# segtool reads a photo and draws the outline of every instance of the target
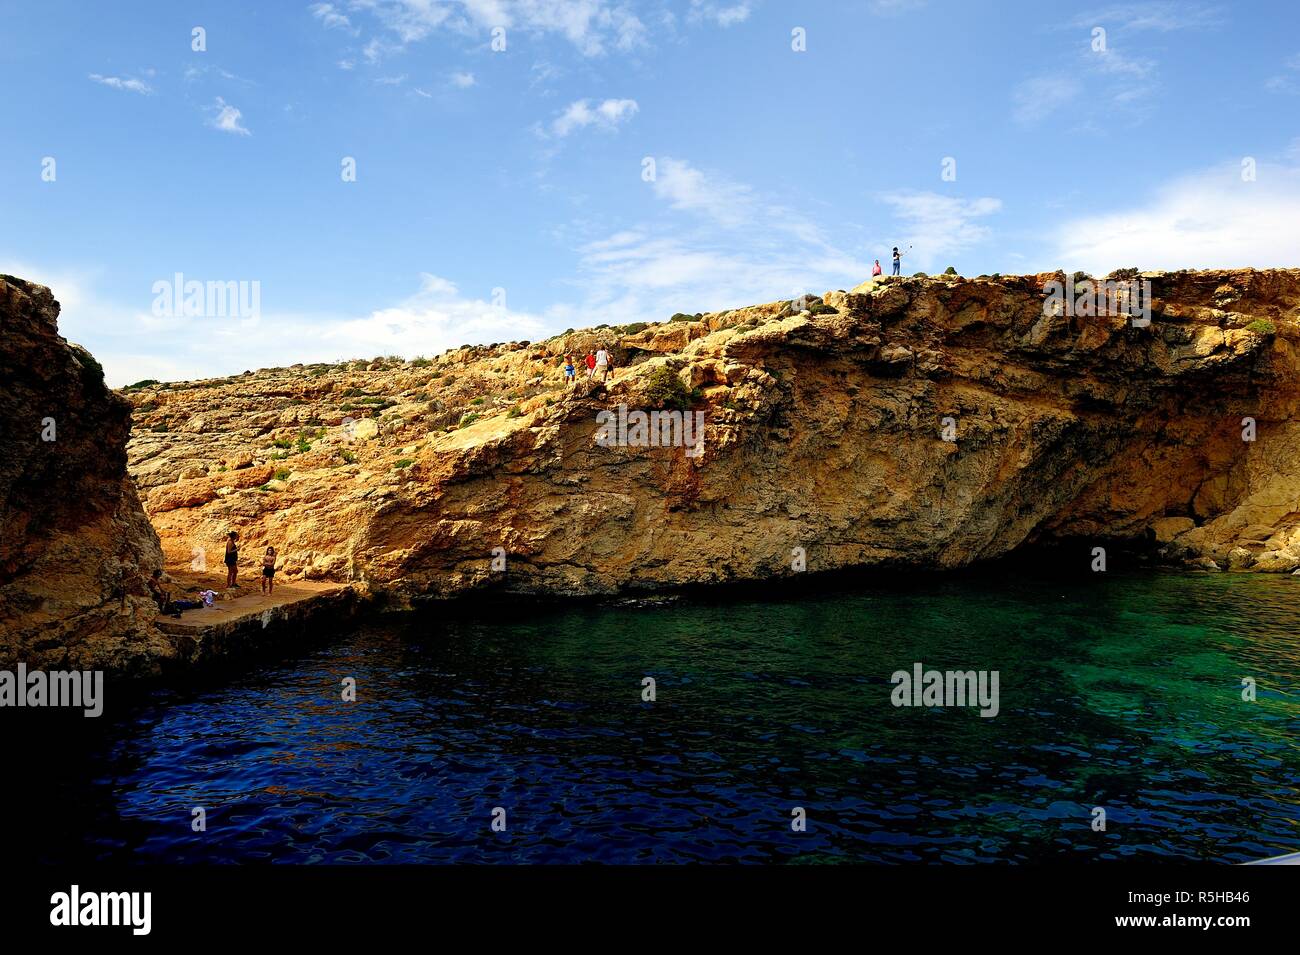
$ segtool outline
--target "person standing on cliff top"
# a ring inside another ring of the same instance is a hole
[[[236,531],[230,531],[226,543],[224,561],[227,568],[227,588],[233,588],[238,586],[236,582],[237,573],[238,547],[237,543],[238,535]]]
[[[882,275],[882,268],[880,263],[877,258],[874,262],[872,273],[873,278],[878,277]]]
[[[901,275],[901,256],[903,255],[897,247],[894,247],[892,251],[892,260],[893,264],[892,269],[892,275],[897,276]]]
[[[261,591],[269,596],[273,594],[274,579],[276,559],[276,552],[273,546],[268,546],[262,560],[263,571],[262,569]]]

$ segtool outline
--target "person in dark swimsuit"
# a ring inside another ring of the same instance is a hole
[[[230,531],[226,543],[224,560],[227,568],[227,588],[232,588],[238,586],[236,582],[238,557],[237,532]]]
[[[261,586],[262,591],[269,596],[273,594],[276,554],[274,547],[268,545],[262,562],[263,568]]]

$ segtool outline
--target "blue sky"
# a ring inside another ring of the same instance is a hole
[[[112,384],[236,373],[246,368],[383,354],[433,354],[456,344],[542,337],[569,327],[657,319],[858,284],[893,245],[913,246],[905,272],[956,267],[963,274],[1071,269],[1300,265],[1300,21],[1293,3],[1135,3],[709,0],[341,0],[331,3],[178,2],[43,3],[0,5],[0,78],[7,92],[0,151],[0,269],[50,284],[64,307],[60,330],[98,355]],[[187,280],[259,283],[257,319],[156,315],[154,284],[181,272]],[[345,156],[356,160],[356,182],[341,178]],[[193,28],[203,28],[206,50],[192,50]]]

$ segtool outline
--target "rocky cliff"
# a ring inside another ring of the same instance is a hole
[[[48,289],[0,274],[0,665],[9,666],[20,660],[34,667],[149,671],[173,650],[151,624],[157,610],[145,594],[146,575],[163,563],[158,539],[143,511],[133,482],[126,475],[126,445],[130,427],[130,403],[106,389],[100,366],[88,352],[63,340],[57,333],[58,304]]]
[[[1057,539],[1150,541],[1167,560],[1183,565],[1281,572],[1300,567],[1300,353],[1300,270],[1144,273],[1153,294],[1151,324],[1139,328],[1124,317],[1078,315],[1045,305],[1046,285],[1065,276],[889,278],[795,303],[780,302],[638,326],[567,333],[544,342],[458,348],[433,359],[385,359],[248,372],[232,378],[174,384],[143,383],[126,390],[137,417],[129,448],[130,468],[171,565],[218,561],[225,532],[239,529],[250,555],[274,543],[286,575],[346,581],[404,600],[482,589],[576,594],[769,577],[860,565],[945,568],[998,557],[1029,542]],[[663,409],[703,415],[703,447],[652,447],[598,442],[599,414],[622,406],[630,412]],[[607,386],[567,388],[561,359],[604,341],[614,354],[616,370]]]

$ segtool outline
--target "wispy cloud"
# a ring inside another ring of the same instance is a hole
[[[931,266],[947,256],[957,254],[991,237],[991,229],[981,221],[1003,209],[1001,200],[994,197],[962,198],[921,191],[881,194],[878,199],[892,209],[903,235],[901,242],[915,247],[914,260],[922,266]]]
[[[444,0],[352,0],[349,12],[358,17],[363,13],[385,34],[385,40],[372,39],[362,54],[374,61],[444,29],[469,37],[481,37],[484,31],[496,28],[536,35],[558,35],[566,39],[585,56],[601,56],[613,51],[631,51],[646,43],[648,31],[629,3],[622,0]],[[335,18],[341,15],[336,6],[318,3],[309,9],[327,26],[341,26]],[[347,17],[350,28],[357,23]],[[317,14],[320,7],[330,8]]]
[[[1292,94],[1300,94],[1300,52],[1287,60],[1283,65],[1283,71],[1270,77],[1265,83],[1265,87],[1269,92]]]
[[[924,6],[928,0],[869,0],[868,9],[874,14],[888,16],[899,15]]]
[[[688,17],[691,22],[711,21],[724,28],[746,21],[752,12],[753,4],[749,2],[718,3],[713,0],[692,0]]]
[[[473,73],[469,72],[456,72],[450,75],[450,80],[451,85],[459,89],[467,89],[476,85],[476,79]]]
[[[573,102],[552,121],[549,127],[550,133],[555,137],[564,138],[576,131],[590,127],[613,131],[632,118],[640,110],[637,101],[630,99],[606,99],[593,106],[591,100],[584,99]]]
[[[1160,89],[1159,64],[1153,57],[1132,55],[1130,49],[1151,49],[1150,40],[1138,36],[1143,33],[1203,29],[1218,25],[1223,18],[1217,7],[1201,3],[1156,1],[1113,5],[1071,18],[1058,28],[1078,36],[1077,51],[1054,67],[1022,80],[1012,91],[1013,119],[1022,124],[1033,124],[1044,120],[1068,106],[1074,106],[1078,125],[1098,127],[1117,118],[1133,121],[1151,112]]]
[[[242,111],[225,102],[221,97],[217,97],[215,105],[208,108],[216,113],[209,121],[209,125],[221,131],[244,136],[251,135],[250,131],[242,125]]]
[[[543,313],[559,327],[579,323],[595,311],[612,323],[661,320],[675,311],[707,311],[852,286],[869,275],[869,263],[831,241],[816,221],[750,186],[696,168],[685,160],[662,156],[656,160],[656,177],[650,185],[665,211],[653,221],[625,227],[610,234],[591,236],[577,245],[579,259],[573,283],[584,295],[578,302],[554,305]]]
[[[1074,18],[1072,24],[1076,27],[1088,27],[1098,26],[1136,31],[1142,30],[1164,32],[1211,27],[1223,23],[1223,14],[1217,5],[1176,0],[1155,0],[1155,2],[1143,2],[1111,5]]]
[[[749,220],[753,213],[756,200],[749,187],[714,176],[710,177],[685,161],[664,156],[656,161],[655,179],[652,184],[655,195],[668,203],[672,209],[701,213],[724,225],[737,225]]]
[[[107,76],[95,73],[90,73],[88,79],[111,88],[129,91],[144,95],[149,95],[153,93],[153,88],[142,80],[131,78],[124,78],[116,76]]]
[[[352,33],[356,33],[353,25],[348,17],[337,7],[330,3],[314,3],[308,8],[312,15],[316,18],[327,28],[343,30]]]
[[[1081,84],[1069,75],[1049,74],[1029,78],[1018,85],[1013,92],[1013,115],[1017,122],[1034,123],[1044,119],[1075,98],[1081,90]]]

